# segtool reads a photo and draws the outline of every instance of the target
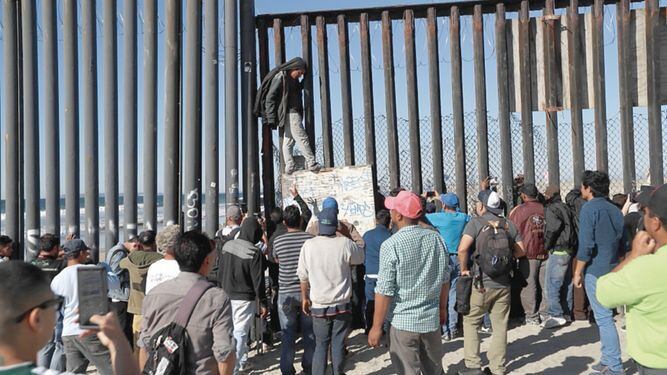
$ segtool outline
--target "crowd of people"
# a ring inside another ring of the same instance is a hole
[[[104,268],[111,312],[91,318],[97,329],[80,329],[77,270],[92,263],[87,243],[71,236],[61,245],[58,237],[48,233],[39,238],[39,256],[29,263],[11,259],[13,240],[0,235],[0,283],[6,287],[0,298],[0,374],[35,374],[49,370],[84,374],[91,363],[100,374],[154,374],[161,373],[236,374],[255,369],[248,353],[250,347],[266,352],[280,342],[280,372],[294,375],[298,339],[302,343],[301,367],[305,374],[345,373],[348,335],[355,329],[363,329],[370,347],[388,346],[394,373],[405,374],[442,374],[442,342],[463,338],[465,367],[459,374],[505,374],[508,322],[511,316],[522,315],[524,323],[552,330],[569,324],[574,318],[594,321],[599,330],[601,353],[592,373],[610,375],[625,374],[615,316],[627,327],[627,349],[640,374],[667,374],[667,213],[667,185],[643,188],[640,193],[609,199],[609,178],[605,172],[585,171],[580,188],[570,191],[563,202],[559,187],[551,186],[541,193],[534,184],[521,183],[510,212],[490,179],[482,181],[473,216],[462,212],[460,200],[454,193],[429,192],[421,194],[398,188],[376,203],[376,227],[361,235],[351,223],[341,217],[336,199],[328,197],[315,216],[294,185],[290,191],[297,204],[262,215],[247,215],[237,206],[227,208],[225,224],[212,239],[197,231],[184,232],[175,224],[156,232],[148,230],[109,249],[100,265]],[[480,355],[480,332],[491,332],[486,368]]]

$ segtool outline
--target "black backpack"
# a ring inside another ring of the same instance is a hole
[[[221,267],[222,249],[226,243],[234,239],[238,235],[240,231],[240,227],[239,227],[232,230],[229,234],[225,236],[221,235],[216,236],[216,245],[217,259],[215,263],[213,264],[206,277],[210,282],[214,283],[219,287],[220,285],[218,272]]]
[[[476,263],[484,274],[493,279],[505,276],[511,275],[515,265],[515,260],[513,254],[513,241],[510,236],[508,223],[506,219],[498,218],[498,220],[491,220],[487,222],[480,232],[476,240],[476,248],[474,258]]]
[[[184,297],[178,309],[174,321],[151,336],[149,347],[147,348],[148,356],[142,375],[183,375],[193,372],[188,370],[186,365],[188,348],[190,344],[190,339],[187,333],[186,328],[192,313],[200,298],[208,289],[214,286],[206,280],[200,280],[195,283]]]

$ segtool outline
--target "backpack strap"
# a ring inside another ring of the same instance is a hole
[[[205,280],[198,280],[191,288],[182,300],[177,312],[174,322],[182,327],[186,327],[194,309],[201,297],[207,290],[213,287],[213,284],[204,279]]]

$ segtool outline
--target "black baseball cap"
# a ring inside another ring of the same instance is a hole
[[[80,239],[74,239],[67,241],[63,246],[64,254],[67,255],[74,255],[86,250],[87,250],[91,249],[86,245],[84,241]]]
[[[521,187],[520,192],[526,195],[527,197],[532,198],[536,198],[539,194],[539,192],[537,188],[534,184],[530,183],[526,184],[525,184]]]

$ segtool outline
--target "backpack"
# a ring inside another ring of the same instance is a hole
[[[151,337],[149,347],[147,348],[148,356],[142,374],[147,375],[184,375],[191,372],[186,368],[187,358],[186,358],[190,341],[186,328],[192,314],[197,304],[201,297],[208,289],[214,286],[206,280],[199,280],[190,289],[181,302],[176,314],[174,321],[157,332]]]
[[[218,272],[222,265],[221,263],[222,255],[222,249],[226,243],[236,238],[240,231],[240,227],[233,229],[229,234],[225,236],[220,233],[216,237],[216,245],[217,259],[209,271],[206,277],[210,282],[214,283],[219,287],[220,285]]]
[[[492,279],[511,275],[515,265],[513,253],[513,241],[510,236],[509,231],[509,225],[506,219],[498,218],[498,220],[488,221],[482,229],[476,240],[476,246],[474,258],[476,263],[482,272]]]
[[[528,259],[539,259],[546,258],[546,254],[544,245],[545,220],[544,215],[532,214],[527,218],[522,236]]]

